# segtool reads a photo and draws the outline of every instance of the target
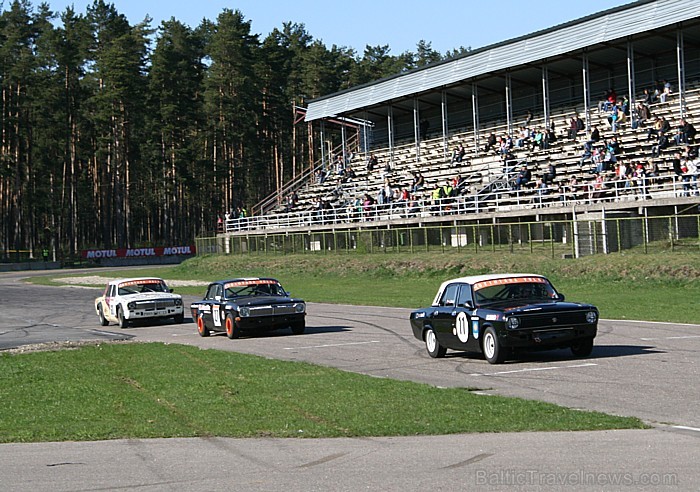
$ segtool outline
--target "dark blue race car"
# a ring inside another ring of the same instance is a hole
[[[410,322],[414,336],[424,341],[429,355],[435,358],[444,357],[447,349],[482,352],[488,362],[493,364],[502,362],[520,350],[570,348],[575,356],[584,357],[591,354],[597,330],[599,312],[594,305],[567,302],[544,276],[529,274],[504,274],[466,277],[447,281],[442,284],[431,306],[411,312]]]
[[[302,334],[305,330],[306,306],[304,300],[292,298],[275,278],[238,278],[213,282],[208,287],[204,299],[191,304],[192,319],[196,322],[199,334],[203,337],[209,336],[211,332],[225,332],[230,339],[239,338],[242,333],[263,331],[288,328],[295,334]]]

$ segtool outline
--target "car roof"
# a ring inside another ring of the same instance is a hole
[[[134,277],[130,278],[124,278],[114,279],[108,282],[110,284],[120,284],[126,282],[135,282],[147,280],[155,280],[164,282],[165,281],[161,278],[157,277]]]
[[[445,281],[440,287],[453,283],[464,283],[472,285],[479,282],[510,278],[525,277],[534,277],[547,278],[539,274],[523,273],[510,273],[506,274],[488,274],[471,276],[461,277]]]
[[[222,280],[218,280],[211,283],[214,284],[226,284],[236,282],[244,282],[267,281],[271,281],[279,283],[280,282],[276,279],[268,277],[241,277],[239,278],[234,278]]]

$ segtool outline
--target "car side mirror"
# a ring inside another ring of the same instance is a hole
[[[473,302],[471,301],[467,301],[462,305],[467,308],[472,309],[474,308]]]
[[[565,299],[565,295],[561,293],[559,293],[557,299],[557,300],[562,301],[566,300]]]

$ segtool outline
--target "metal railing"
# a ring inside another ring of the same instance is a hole
[[[490,190],[486,193],[435,199],[423,195],[419,198],[381,204],[355,200],[347,203],[340,207],[306,210],[230,219],[225,224],[225,233],[266,232],[284,229],[406,219],[475,214],[483,212],[522,210],[577,205],[587,205],[610,202],[639,201],[643,202],[661,198],[673,198],[699,195],[698,176],[669,176],[607,181],[596,183],[588,181],[581,183],[565,183],[555,188],[551,187],[536,189],[525,187],[519,190],[503,188]]]

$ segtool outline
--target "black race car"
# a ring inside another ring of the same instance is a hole
[[[466,277],[446,281],[441,285],[431,307],[417,310],[411,313],[410,322],[414,336],[425,342],[429,355],[435,358],[444,357],[447,349],[482,352],[489,363],[501,363],[518,350],[570,348],[575,356],[584,357],[591,354],[599,316],[597,308],[589,304],[566,302],[563,295],[558,293],[546,277],[529,274],[504,274]]]
[[[211,331],[225,332],[230,339],[239,338],[242,332],[264,331],[285,328],[290,328],[294,334],[302,334],[305,330],[306,306],[304,300],[292,298],[275,278],[239,278],[235,279],[216,281],[209,285],[204,299],[191,304],[191,315],[197,325],[199,336],[208,337]]]

